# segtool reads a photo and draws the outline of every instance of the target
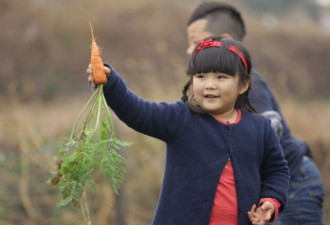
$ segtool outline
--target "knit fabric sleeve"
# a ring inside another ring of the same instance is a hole
[[[104,93],[107,103],[116,114],[120,120],[121,120],[134,130],[159,139],[168,142],[174,137],[182,126],[186,114],[189,110],[187,106],[182,102],[172,103],[172,104],[164,102],[160,103],[149,101],[137,96],[134,92],[129,89],[124,81],[112,66],[108,66],[112,69],[108,81],[104,86]]]
[[[286,204],[287,199],[287,195],[289,187],[289,170],[287,164],[287,162],[284,158],[283,151],[279,142],[279,139],[275,131],[271,126],[269,120],[265,121],[264,144],[265,147],[264,152],[263,160],[260,171],[261,171],[261,182],[262,186],[261,193],[261,198],[274,198],[279,201],[281,205],[280,210],[281,211],[283,210]]]

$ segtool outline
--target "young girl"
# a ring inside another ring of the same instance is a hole
[[[242,45],[230,39],[223,39],[219,37],[213,37],[201,41],[194,51],[189,63],[188,72],[190,79],[184,88],[182,100],[175,103],[158,103],[147,101],[137,96],[129,89],[113,67],[104,67],[109,75],[108,81],[104,88],[104,93],[108,104],[121,120],[135,130],[164,141],[167,145],[166,164],[163,183],[157,208],[153,221],[153,225],[213,225],[220,224],[227,225],[262,224],[275,218],[285,205],[289,179],[288,170],[278,138],[268,119],[255,113],[248,99],[251,63],[249,55]],[[90,65],[86,72],[92,75],[92,69]]]

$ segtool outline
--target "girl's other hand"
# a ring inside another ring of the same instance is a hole
[[[250,221],[253,225],[265,225],[266,223],[266,222],[260,214],[258,213],[256,209],[256,205],[255,204],[251,207],[251,211],[248,212],[248,216]]]
[[[265,222],[266,222],[270,221],[274,213],[275,209],[274,205],[270,202],[268,201],[266,201],[262,203],[257,209],[258,210],[256,210],[259,215],[261,215],[261,216]]]
[[[270,202],[269,201],[265,201],[262,205],[257,208],[256,205],[253,205],[251,209],[252,210],[248,212],[248,216],[253,225],[262,225],[266,224],[266,222],[270,221],[275,209],[274,210],[274,205]]]
[[[87,70],[86,68],[86,72],[89,76],[88,77],[88,81],[92,87],[94,89],[95,89],[97,85],[94,82],[94,80],[92,74],[93,73],[92,64],[89,64]],[[111,69],[108,67],[104,66],[104,72],[106,73],[107,77],[109,77],[111,72]]]

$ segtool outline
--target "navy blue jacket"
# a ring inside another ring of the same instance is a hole
[[[280,142],[282,146],[290,171],[291,177],[295,176],[299,171],[302,162],[303,156],[311,154],[308,149],[306,143],[292,136],[289,128],[283,116],[280,108],[278,103],[270,90],[268,86],[261,76],[260,76],[254,68],[251,72],[252,84],[252,89],[249,94],[249,98],[252,105],[256,108],[258,112],[271,111],[276,111],[282,116],[283,133],[280,138]]]
[[[153,225],[208,225],[214,200],[217,184],[227,159],[231,158],[233,166],[237,192],[238,206],[238,219],[240,225],[251,224],[248,219],[247,213],[253,205],[258,203],[261,197],[269,197],[277,199],[282,204],[280,211],[285,207],[289,180],[289,172],[278,137],[267,118],[242,110],[242,119],[235,125],[224,125],[208,114],[197,114],[191,111],[187,105],[181,101],[174,103],[157,103],[145,100],[135,95],[126,85],[113,68],[108,82],[104,87],[104,94],[108,104],[120,119],[135,130],[164,141],[167,145],[167,149],[165,170],[161,192],[155,216],[153,221]]]

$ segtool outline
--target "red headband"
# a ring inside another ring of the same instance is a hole
[[[200,41],[199,44],[194,53],[196,55],[200,50],[211,47],[221,47],[222,43],[219,41],[212,41],[212,39],[209,39],[205,41],[203,40]]]
[[[227,47],[229,48],[228,49],[232,52],[239,56],[244,66],[246,74],[247,72],[248,74],[247,69],[248,71],[247,64],[246,60],[242,52],[238,50],[235,46],[231,45]]]
[[[221,47],[222,43],[223,42],[217,41],[212,41],[212,39],[209,39],[205,41],[204,40],[200,41],[200,42],[194,53],[195,56],[199,51],[200,51],[203,49],[213,47]],[[248,69],[247,67],[247,63],[245,58],[242,52],[238,50],[235,46],[231,45],[227,47],[227,49],[239,56],[242,62],[244,66],[246,74]]]

